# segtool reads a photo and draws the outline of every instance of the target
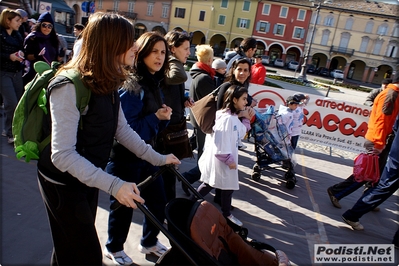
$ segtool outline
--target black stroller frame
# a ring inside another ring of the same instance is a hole
[[[146,206],[135,201],[138,208],[169,240],[172,247],[159,258],[155,265],[222,265],[220,262],[210,255],[193,241],[189,236],[187,222],[182,219],[178,219],[176,214],[189,213],[196,201],[184,198],[176,198],[167,203],[165,212],[168,223],[168,228],[164,227],[162,222],[157,219]],[[184,183],[193,194],[197,201],[202,201],[205,199],[197,191],[181,174],[173,165],[166,165],[161,167],[158,171],[144,180],[144,181],[137,185],[140,190],[144,189],[165,172],[169,171],[175,174],[180,181]],[[273,252],[279,252],[273,247],[265,243],[260,242],[247,238],[248,234],[248,229],[243,227],[238,226],[226,219],[227,222],[233,230],[251,246],[259,250],[264,249]],[[114,210],[122,206],[117,200],[109,207]]]
[[[284,175],[285,185],[288,189],[293,189],[297,182],[295,174],[294,165],[292,161],[292,148],[286,141],[287,135],[284,135],[282,128],[286,126],[278,124],[279,116],[273,111],[270,115],[269,120],[274,119],[275,120],[277,132],[279,136],[283,141],[278,144],[272,134],[268,129],[269,124],[256,115],[255,120],[251,127],[250,134],[253,138],[254,142],[256,157],[256,162],[253,167],[253,172],[250,177],[255,181],[259,181],[262,175],[262,171],[271,169],[275,169],[283,171],[286,170]],[[287,156],[284,156],[284,159],[281,159],[282,155],[282,149]],[[275,166],[271,166],[271,164],[275,164]]]

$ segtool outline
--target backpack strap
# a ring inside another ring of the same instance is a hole
[[[74,84],[76,93],[76,106],[80,113],[80,117],[88,105],[90,100],[91,92],[83,83],[80,77],[80,73],[76,70],[62,70],[58,75],[54,77],[54,79],[59,76],[65,77],[70,80]],[[38,146],[39,151],[42,151],[51,141],[51,135],[50,133]],[[83,127],[83,123],[81,118],[78,126],[82,129]]]

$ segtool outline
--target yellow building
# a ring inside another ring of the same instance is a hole
[[[382,79],[392,76],[392,73],[398,70],[399,56],[399,26],[396,13],[398,6],[381,3],[368,2],[356,3],[352,1],[340,0],[336,0],[331,4],[322,4],[317,21],[310,54],[312,57],[311,63],[319,67],[325,67],[330,70],[339,69],[343,71],[345,79],[374,83],[381,83]],[[314,11],[309,32],[312,31],[315,20],[317,14],[317,10]],[[310,37],[309,33],[307,40],[307,46],[309,45]]]
[[[192,34],[193,38],[192,44],[209,44],[215,49],[215,55],[221,56],[226,49],[230,49],[240,44],[241,40],[247,37],[251,37],[255,22],[255,18],[258,1],[242,0],[226,0],[204,1],[199,1],[173,0],[172,4],[170,22],[170,29],[180,29],[188,32]]]

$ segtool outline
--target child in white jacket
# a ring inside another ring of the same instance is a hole
[[[234,191],[239,189],[238,172],[237,166],[238,160],[238,144],[240,139],[242,139],[250,128],[250,117],[244,117],[240,120],[239,113],[245,109],[247,104],[248,90],[244,87],[233,85],[225,92],[222,109],[217,112],[212,134],[207,134],[205,142],[204,151],[198,162],[201,173],[201,179],[202,183],[197,190],[203,196],[207,195],[213,188],[217,188],[221,190],[221,207],[224,217],[239,226],[242,226],[242,222],[236,218],[230,213],[231,209],[232,195]]]

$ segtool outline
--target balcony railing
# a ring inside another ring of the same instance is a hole
[[[127,18],[134,20],[137,18],[137,13],[132,12],[120,11],[111,10],[107,10],[107,12],[115,12],[121,15],[122,15]]]
[[[350,49],[342,47],[332,46],[331,45],[330,52],[331,53],[336,53],[352,56],[354,53],[355,49]]]

